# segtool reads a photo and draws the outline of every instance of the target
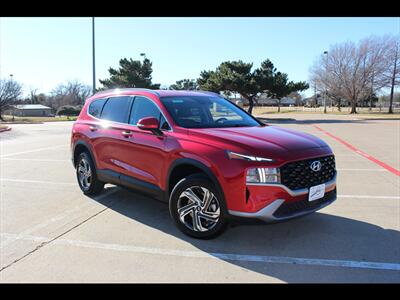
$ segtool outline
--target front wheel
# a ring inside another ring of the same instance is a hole
[[[226,207],[222,197],[211,181],[204,176],[199,174],[195,174],[187,177],[178,182],[171,193],[169,204],[170,213],[178,228],[184,233],[190,236],[201,239],[208,239],[213,238],[221,234],[226,227]]]
[[[88,153],[84,152],[79,155],[76,166],[76,172],[78,183],[81,189],[85,195],[96,195],[100,193],[103,189],[105,183],[97,179],[97,175],[95,167],[92,159]]]

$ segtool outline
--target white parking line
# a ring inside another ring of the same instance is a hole
[[[30,228],[29,228],[18,234],[12,239],[8,239],[0,244],[0,249],[11,243],[17,239],[23,239],[27,236],[54,223],[63,220],[71,215],[75,215],[75,213],[83,211],[90,206],[93,205],[93,202],[88,202],[84,204],[77,206],[51,218],[42,223],[40,223]],[[113,194],[119,190],[119,188],[114,188],[116,189],[109,190],[103,194],[95,198],[96,201],[100,201],[104,198]]]
[[[62,185],[77,185],[76,183],[62,182],[43,181],[37,180],[16,179],[5,178],[0,178],[0,181],[9,182],[27,183],[44,184]]]
[[[46,162],[70,162],[71,164],[71,160],[63,159],[37,159],[19,158],[0,158],[1,160],[18,161],[29,161]]]
[[[193,251],[189,251],[136,246],[115,244],[103,243],[64,239],[58,239],[47,245],[67,245],[77,247],[91,248],[98,249],[129,252],[144,254],[149,254],[165,256],[171,256],[197,258],[218,259],[232,261],[240,261],[251,262],[284,264],[301,265],[307,265],[352,268],[365,269],[388,270],[400,271],[400,263],[373,262],[365,261],[343,260],[320,259],[277,256],[247,255],[228,253]],[[28,235],[23,236],[14,234],[1,233],[0,235],[9,238],[30,240],[38,242],[45,242],[50,240],[43,237],[40,237]]]
[[[55,146],[49,147],[41,148],[25,151],[20,152],[16,152],[4,155],[1,155],[0,158],[8,157],[17,155],[29,153],[43,151],[47,150],[51,150],[63,147],[68,147],[68,145],[57,145],[59,146]]]
[[[339,195],[336,197],[341,198],[361,198],[378,199],[400,199],[400,196],[381,196],[363,195]]]
[[[354,168],[356,169],[346,168],[348,169],[344,168],[338,168],[335,170],[340,171],[364,171],[369,172],[367,171],[378,172],[388,172],[388,170],[384,169],[358,169]]]

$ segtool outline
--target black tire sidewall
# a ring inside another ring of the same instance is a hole
[[[83,152],[79,155],[78,160],[76,166],[76,174],[78,183],[80,188],[85,195],[92,195],[97,194],[103,189],[104,185],[104,183],[98,180],[95,166],[91,157],[87,152]],[[92,180],[89,189],[85,190],[81,184],[79,179],[78,168],[79,164],[82,159],[84,159],[88,161],[91,169],[92,176]]]
[[[191,175],[183,179],[176,184],[171,193],[169,201],[169,206],[170,214],[175,223],[180,230],[184,233],[192,237],[200,239],[210,239],[216,237],[222,233],[226,229],[227,221],[227,211],[225,201],[221,194],[212,182],[207,177],[200,174],[199,175]],[[200,186],[204,187],[208,189],[214,194],[218,201],[220,206],[220,217],[218,222],[216,226],[210,230],[205,232],[199,232],[192,230],[180,221],[177,211],[178,199],[182,192],[192,186]]]

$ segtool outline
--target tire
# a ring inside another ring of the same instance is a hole
[[[76,173],[77,179],[79,186],[84,194],[93,196],[99,194],[103,189],[105,183],[97,179],[97,175],[95,166],[91,157],[87,152],[82,152],[79,156],[76,165]],[[90,173],[90,177],[88,177],[88,172]],[[84,179],[85,176],[87,180]],[[86,170],[86,174],[84,174],[85,172]]]
[[[169,206],[170,214],[176,225],[182,232],[189,236],[200,239],[209,239],[214,238],[221,234],[226,229],[227,221],[227,211],[225,202],[222,195],[218,191],[210,180],[205,176],[201,174],[194,174],[183,179],[176,184],[171,193],[169,201]],[[192,217],[197,215],[197,218]],[[194,193],[195,197],[191,194]]]

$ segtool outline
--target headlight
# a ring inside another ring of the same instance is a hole
[[[280,183],[280,175],[279,168],[251,168],[247,170],[246,178],[246,182],[249,183]]]
[[[247,155],[237,153],[227,150],[226,152],[228,156],[229,159],[237,159],[251,161],[265,161],[272,162],[275,160],[268,158],[259,157]]]

